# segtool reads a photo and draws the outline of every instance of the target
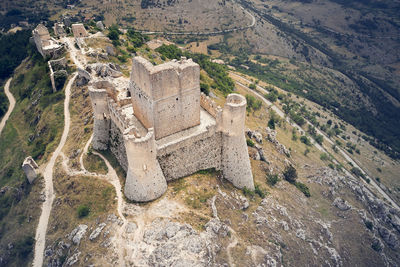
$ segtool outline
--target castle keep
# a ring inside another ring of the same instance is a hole
[[[242,95],[230,94],[223,109],[218,106],[208,97],[200,93],[200,69],[198,64],[184,58],[155,66],[143,58],[134,57],[130,81],[124,83],[122,77],[110,80],[96,79],[89,84],[89,91],[94,112],[94,134],[92,144],[94,149],[101,150],[110,149],[127,173],[124,192],[129,199],[140,202],[153,200],[161,196],[166,190],[168,181],[187,176],[200,170],[212,168],[222,171],[224,177],[236,187],[254,189],[253,179],[244,132],[244,127],[246,112],[246,100]]]

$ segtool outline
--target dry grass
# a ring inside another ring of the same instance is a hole
[[[83,160],[85,168],[90,172],[93,172],[99,174],[107,174],[108,170],[108,169],[105,163],[99,156],[92,154],[88,154],[83,157]]]

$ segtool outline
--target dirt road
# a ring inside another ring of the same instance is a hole
[[[65,144],[69,132],[70,124],[70,113],[69,109],[70,95],[71,87],[77,76],[77,73],[75,73],[68,83],[65,89],[64,112],[64,128],[62,136],[59,144],[52,156],[45,169],[43,174],[45,182],[45,193],[46,199],[42,206],[42,211],[36,231],[35,240],[35,250],[33,264],[34,267],[41,267],[43,263],[44,252],[45,246],[45,240],[49,218],[51,211],[54,198],[53,179],[53,170],[56,160]]]

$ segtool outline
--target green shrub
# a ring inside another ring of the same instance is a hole
[[[205,83],[200,83],[200,88],[201,92],[202,92],[208,96],[210,92],[209,85]]]
[[[284,179],[290,183],[295,183],[297,178],[297,170],[291,165],[290,165],[286,167],[283,173]]]
[[[365,176],[359,168],[355,167],[354,166],[351,170],[352,173],[358,177],[360,177],[364,179],[365,179]]]
[[[381,245],[379,241],[376,241],[372,243],[371,248],[376,251],[379,252],[383,249],[382,248]]]
[[[89,214],[90,210],[88,206],[86,205],[80,205],[77,210],[78,217],[81,218],[85,217]]]
[[[267,184],[271,185],[269,186],[274,186],[279,180],[279,178],[277,174],[268,174],[266,178],[267,182]]]
[[[256,146],[255,145],[255,143],[250,139],[246,139],[247,145],[247,146],[252,147]]]
[[[16,242],[15,247],[16,253],[18,257],[23,258],[27,258],[28,256],[32,251],[35,240],[33,236],[28,236],[23,239]]]
[[[311,195],[308,187],[304,184],[300,182],[295,182],[296,189],[297,187],[306,197],[310,197]]]
[[[262,105],[262,101],[258,99],[257,100],[254,96],[246,94],[248,95],[244,96],[246,97],[247,105],[247,109],[248,111],[252,110],[255,111],[260,109]]]
[[[364,222],[366,227],[370,230],[372,231],[373,229],[373,223],[371,221],[367,220]]]
[[[266,194],[259,186],[257,183],[255,186],[255,193],[259,195],[261,198],[265,198]]]
[[[321,153],[320,155],[320,159],[324,161],[326,161],[330,160],[330,158],[328,154],[326,153]]]
[[[66,71],[58,71],[54,73],[54,79],[56,90],[60,90],[63,89],[65,83],[68,77],[68,75]]]
[[[324,137],[323,139],[323,135],[318,134],[318,135],[315,136],[315,140],[318,144],[322,145]]]
[[[255,196],[255,192],[251,190],[246,187],[245,186],[242,190],[243,194],[246,196],[253,197]]]
[[[308,146],[311,146],[312,145],[310,140],[308,139],[310,138],[306,138],[308,137],[304,135],[300,137],[300,141]]]
[[[275,129],[275,121],[272,117],[268,122],[268,127],[273,130]]]
[[[267,94],[264,95],[264,97],[270,101],[271,103],[272,101],[272,103],[277,101],[278,97],[278,96],[274,91],[272,92],[271,92]]]

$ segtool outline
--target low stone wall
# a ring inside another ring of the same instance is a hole
[[[158,151],[157,158],[163,171],[166,180],[169,181],[190,175],[200,170],[214,168],[218,170],[221,168],[222,142],[220,132],[215,132],[215,128],[209,131],[197,136],[172,145],[164,148]]]
[[[222,112],[222,108],[217,105],[211,98],[203,93],[201,93],[200,104],[203,109],[204,109],[211,115],[215,118],[216,118],[220,115],[217,115]]]
[[[117,104],[110,98],[107,99],[108,103],[108,106],[111,120],[118,126],[121,132],[122,132],[129,127],[129,123],[128,122],[125,118],[121,116],[121,114],[118,109],[119,108]]]

